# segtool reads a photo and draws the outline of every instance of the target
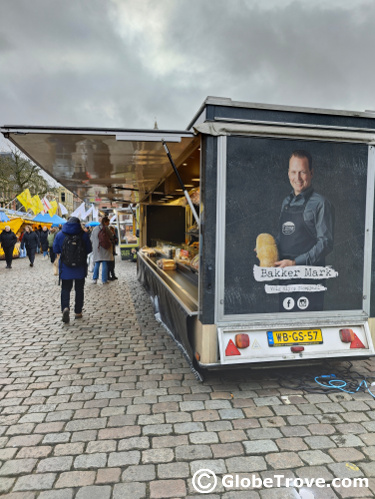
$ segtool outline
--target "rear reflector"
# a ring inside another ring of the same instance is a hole
[[[294,346],[290,348],[293,353],[298,353],[304,351],[304,347],[302,346]]]
[[[248,334],[237,334],[235,337],[235,343],[238,349],[239,348],[245,348],[249,347],[250,342]]]
[[[226,348],[225,353],[226,356],[230,356],[241,355],[240,351],[237,348],[233,341],[230,339]]]
[[[346,343],[350,343],[350,349],[365,348],[367,348],[365,346],[358,337],[353,331],[352,329],[340,329],[339,331],[339,335],[342,342]]]
[[[350,349],[365,348],[366,348],[365,346],[354,332],[354,338],[350,345]]]

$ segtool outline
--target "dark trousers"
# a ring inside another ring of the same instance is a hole
[[[30,263],[32,263],[33,265],[35,258],[36,248],[29,248],[28,250],[27,248],[27,253]]]
[[[82,311],[84,300],[84,292],[85,278],[81,279],[61,279],[61,308],[62,312],[65,308],[70,308],[70,294],[72,290],[73,284],[73,280],[75,284],[75,307],[74,309],[75,313],[81,313]]]
[[[51,247],[49,247],[49,251],[50,259],[51,263],[54,263],[56,256],[57,255],[53,252],[53,248]]]
[[[4,248],[4,253],[7,266],[7,267],[11,267],[13,256],[13,251],[14,247],[10,247],[12,248]]]
[[[108,278],[113,278],[115,275],[115,262],[114,260],[112,261],[108,261]]]

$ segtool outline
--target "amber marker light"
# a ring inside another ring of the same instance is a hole
[[[344,343],[350,343],[354,340],[355,336],[353,330],[351,329],[340,329],[339,332],[340,340]]]
[[[248,334],[242,334],[237,334],[235,337],[235,343],[238,349],[239,348],[240,349],[249,347],[250,343],[249,337]]]

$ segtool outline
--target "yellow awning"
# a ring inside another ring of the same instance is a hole
[[[16,219],[12,219],[6,222],[1,222],[0,225],[0,232],[4,230],[5,228],[5,226],[9,226],[14,233],[17,234],[22,225],[25,221],[21,218],[14,218]]]

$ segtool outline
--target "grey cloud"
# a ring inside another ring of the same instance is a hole
[[[359,105],[362,109],[364,96],[372,101],[372,84],[365,84],[366,93],[360,88],[358,79],[362,73],[373,80],[374,72],[368,63],[375,40],[375,32],[372,27],[375,19],[375,3],[369,2],[356,4],[350,9],[342,7],[331,8],[296,1],[285,6],[267,10],[256,7],[249,7],[249,2],[233,2],[239,8],[230,10],[226,1],[204,2],[204,8],[200,10],[200,3],[192,2],[193,7],[182,12],[175,11],[175,18],[171,20],[171,25],[181,27],[181,37],[175,31],[165,43],[178,45],[178,50],[189,50],[189,59],[202,65],[206,62],[211,71],[206,75],[212,87],[219,87],[218,81],[222,82],[220,93],[229,96],[238,95],[245,100],[305,105],[332,106],[348,106]],[[195,26],[192,33],[179,22],[183,18],[186,26]],[[223,91],[225,84],[229,89]]]
[[[364,110],[372,107],[374,71],[370,62],[375,39],[375,2],[352,2],[336,0],[332,2],[283,1],[213,0],[188,0],[148,2],[136,0],[148,7],[147,14],[152,17],[156,10],[167,24],[158,53],[158,69],[153,66],[154,48],[145,27],[126,39],[118,31],[115,2],[98,0],[77,0],[65,2],[54,0],[14,0],[3,3],[0,23],[0,123],[81,126],[151,128],[156,117],[161,128],[185,128],[208,94],[253,102]],[[134,7],[134,3],[124,0],[120,4]]]

